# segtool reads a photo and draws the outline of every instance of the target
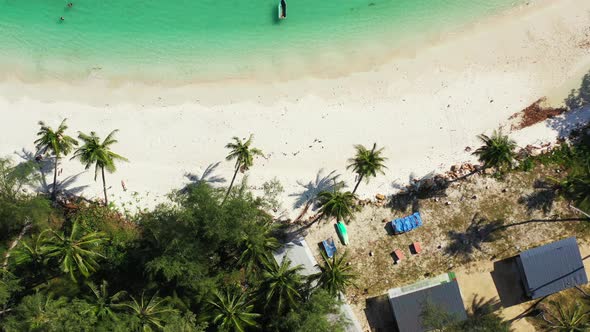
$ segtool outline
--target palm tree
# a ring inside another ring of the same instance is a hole
[[[244,142],[237,137],[233,137],[233,142],[228,143],[225,147],[231,151],[225,158],[229,161],[235,159],[235,171],[229,186],[223,202],[227,199],[232,188],[238,171],[245,173],[253,164],[254,157],[259,156],[263,156],[262,151],[256,148],[250,147],[252,143],[253,135],[251,134],[248,139]]]
[[[352,193],[348,191],[344,192],[338,190],[335,187],[333,191],[323,191],[318,194],[318,199],[320,207],[319,211],[323,215],[329,217],[327,218],[333,217],[338,220],[342,220],[352,215],[353,211],[354,203],[356,196]]]
[[[223,293],[216,291],[214,293],[214,299],[208,302],[212,305],[213,323],[219,325],[219,330],[224,331],[235,331],[242,332],[249,327],[254,327],[258,325],[256,319],[261,315],[253,312],[254,306],[247,299],[247,293],[242,292],[235,290],[233,291],[227,290]]]
[[[50,231],[46,230],[37,235],[33,235],[30,240],[20,242],[20,244],[16,247],[11,256],[16,265],[30,264],[30,270],[37,272],[41,271],[45,260],[47,251],[45,246],[46,240],[47,242],[46,235]]]
[[[301,265],[290,267],[291,262],[288,258],[284,258],[279,266],[274,259],[269,259],[266,264],[262,276],[263,281],[260,288],[261,294],[266,307],[273,306],[277,313],[283,313],[290,309],[294,308],[302,301],[302,296],[300,292],[304,283],[300,272],[304,269]]]
[[[348,263],[347,257],[347,253],[340,255],[335,254],[332,258],[328,258],[324,252],[321,252],[324,263],[319,266],[320,270],[321,271],[311,276],[311,280],[317,281],[317,286],[326,290],[333,295],[338,295],[345,292],[347,286],[354,285],[354,281],[357,276],[351,272],[352,268]]]
[[[98,267],[97,259],[105,257],[99,251],[102,245],[106,240],[105,234],[101,232],[85,232],[78,222],[74,222],[69,236],[65,236],[64,233],[59,233],[52,230],[50,231],[52,235],[46,242],[46,250],[48,258],[56,258],[60,265],[60,269],[65,273],[69,273],[72,280],[76,282],[77,272],[88,278],[92,272],[95,272]]]
[[[273,228],[272,224],[268,224],[255,229],[246,229],[246,234],[243,235],[241,254],[238,261],[238,264],[245,267],[247,272],[251,272],[255,266],[259,266],[263,265],[269,257],[269,254],[280,247],[278,240],[271,234]]]
[[[355,145],[356,153],[355,157],[349,159],[349,164],[346,169],[352,169],[357,175],[357,182],[352,192],[354,195],[357,189],[364,177],[368,183],[370,177],[375,177],[378,173],[385,174],[383,170],[387,168],[383,163],[388,159],[381,155],[383,151],[383,148],[376,150],[376,143],[374,143],[372,150],[368,150],[362,145]]]
[[[563,196],[574,201],[578,208],[586,213],[590,213],[590,165],[586,169],[582,170],[574,169],[563,181],[559,182],[559,186],[561,189]]]
[[[516,155],[515,150],[517,146],[515,141],[511,140],[507,135],[503,135],[501,131],[494,131],[492,136],[489,137],[484,134],[477,136],[484,145],[477,149],[473,154],[476,155],[483,164],[485,168],[494,168],[498,171],[502,172],[511,168],[514,162]]]
[[[95,173],[94,180],[96,181],[99,169],[100,169],[102,176],[103,187],[105,206],[108,205],[108,201],[105,176],[105,169],[110,173],[116,172],[115,160],[128,161],[126,158],[111,151],[110,146],[118,142],[114,137],[115,133],[119,130],[113,130],[104,140],[101,144],[100,139],[95,132],[91,132],[89,135],[79,132],[79,138],[84,144],[78,149],[76,151],[72,159],[79,158],[80,162],[85,165],[85,169],[89,169],[94,163],[95,167]]]
[[[164,316],[177,311],[164,305],[165,300],[157,297],[157,292],[152,297],[148,299],[144,297],[144,293],[143,292],[138,302],[132,295],[131,297],[132,301],[120,305],[126,307],[130,310],[130,313],[138,319],[140,325],[138,329],[142,331],[162,330],[164,317]]]
[[[68,119],[64,119],[55,132],[51,127],[47,126],[42,120],[38,123],[41,127],[37,134],[39,137],[35,142],[38,156],[48,154],[53,155],[55,159],[54,166],[54,175],[53,186],[51,196],[52,200],[55,200],[56,196],[57,178],[59,159],[63,156],[67,155],[72,151],[73,147],[78,145],[78,141],[71,137],[64,134],[67,128],[66,121]]]
[[[564,308],[559,302],[550,301],[551,306],[551,310],[545,310],[542,315],[542,317],[548,329],[552,331],[569,332],[579,332],[588,331],[590,324],[588,320],[590,312],[584,310],[582,305],[578,303],[570,308]]]
[[[112,310],[121,306],[120,301],[126,293],[125,291],[120,291],[112,295],[109,295],[108,288],[108,281],[103,280],[100,286],[96,286],[94,283],[90,282],[87,284],[93,294],[86,297],[88,301],[93,307],[91,310],[93,315],[99,319],[103,319],[107,318],[115,321],[118,320],[117,314]]]

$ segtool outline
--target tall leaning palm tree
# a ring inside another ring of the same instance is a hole
[[[38,155],[44,155],[48,154],[54,156],[55,159],[54,164],[54,176],[51,196],[52,200],[56,200],[56,195],[58,166],[60,158],[69,154],[73,150],[74,146],[78,146],[78,141],[69,136],[65,135],[65,131],[67,130],[66,119],[64,119],[56,130],[54,130],[42,121],[38,123],[41,127],[37,134],[39,138],[33,143],[35,143]]]
[[[320,208],[319,211],[321,215],[330,218],[335,218],[338,220],[342,220],[353,215],[354,201],[357,197],[349,191],[343,192],[334,187],[334,191],[323,191],[318,194],[318,200]]]
[[[227,198],[232,188],[236,177],[238,172],[245,173],[249,168],[253,166],[254,157],[259,156],[263,156],[263,152],[259,149],[251,147],[253,136],[252,133],[247,140],[243,141],[237,137],[232,138],[233,142],[228,143],[225,147],[230,150],[230,153],[226,156],[226,160],[230,161],[235,159],[235,171],[223,201],[224,203]]]
[[[346,287],[353,285],[357,275],[351,272],[352,268],[348,263],[347,257],[346,253],[339,255],[335,254],[332,258],[328,258],[324,252],[321,252],[324,263],[319,266],[320,270],[321,271],[311,276],[311,280],[317,281],[317,286],[326,290],[331,294],[335,296],[345,292]]]
[[[388,168],[383,163],[388,159],[382,156],[383,148],[379,149],[378,150],[375,142],[371,150],[366,149],[363,145],[355,145],[356,154],[354,158],[350,158],[346,169],[352,169],[357,175],[357,182],[352,192],[354,195],[358,187],[362,180],[364,179],[368,182],[370,177],[375,177],[379,173],[384,174],[384,169]]]
[[[511,139],[506,135],[503,135],[501,131],[494,131],[491,137],[487,136],[483,134],[478,136],[483,145],[474,152],[473,154],[477,156],[485,168],[495,168],[498,172],[503,172],[511,168],[515,160],[516,154],[515,150],[517,146],[516,142]]]
[[[261,315],[253,312],[254,306],[247,298],[249,294],[242,292],[226,290],[225,292],[214,291],[214,299],[208,302],[212,307],[213,323],[218,325],[221,330],[243,332],[249,327],[254,327],[258,325],[256,319]]]
[[[276,312],[280,314],[285,312],[289,309],[294,309],[302,299],[301,290],[304,284],[302,277],[300,273],[303,269],[301,265],[290,267],[291,263],[289,259],[285,258],[282,260],[281,265],[277,264],[275,260],[271,258],[267,262],[262,277],[263,281],[260,288],[263,301],[267,307],[272,307]]]
[[[86,232],[78,222],[74,222],[70,234],[59,233],[51,230],[52,236],[46,240],[46,247],[44,248],[48,258],[56,258],[63,273],[69,274],[73,281],[77,282],[78,273],[87,278],[99,267],[97,260],[104,257],[100,252],[101,247],[107,239],[104,233],[100,232]]]
[[[99,138],[94,131],[89,135],[79,132],[79,139],[84,143],[81,147],[77,149],[72,159],[78,158],[82,164],[84,164],[86,169],[89,169],[94,163],[95,169],[95,173],[94,180],[96,180],[99,170],[101,171],[105,204],[105,206],[108,205],[108,201],[105,174],[105,168],[110,174],[116,171],[115,161],[129,161],[126,158],[111,151],[110,149],[112,144],[119,142],[113,138],[118,130],[113,130],[101,143]]]

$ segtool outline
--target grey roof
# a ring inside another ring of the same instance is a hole
[[[528,296],[534,299],[548,295],[579,285],[586,284],[588,281],[578,246],[575,237],[571,237],[522,252],[517,260],[523,276],[524,286]]]
[[[291,266],[294,267],[299,265],[303,266],[302,274],[307,276],[320,272],[319,268],[317,267],[317,263],[309,247],[304,239],[300,238],[288,243],[287,243],[277,251],[273,253],[275,260],[280,264],[286,255],[291,262]]]
[[[390,300],[398,330],[402,332],[421,332],[425,331],[423,326],[421,317],[423,306],[426,301],[445,309],[449,313],[454,315],[460,320],[465,320],[467,316],[457,281],[453,279],[451,282],[443,283],[438,285],[413,292],[390,298]]]
[[[280,264],[286,256],[291,262],[290,266],[294,267],[299,265],[303,266],[302,274],[308,276],[319,272],[321,270],[317,267],[317,263],[309,247],[303,238],[299,238],[288,243],[284,244],[284,246],[277,251],[273,253],[274,259]],[[340,310],[347,320],[347,324],[345,328],[345,332],[363,332],[360,324],[349,305],[343,300]]]

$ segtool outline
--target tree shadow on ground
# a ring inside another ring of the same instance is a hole
[[[16,155],[26,162],[33,163],[36,167],[40,175],[40,182],[37,190],[50,195],[52,187],[53,182],[49,183],[47,180],[47,177],[52,178],[52,174],[54,170],[54,160],[56,159],[51,157],[47,158],[43,158],[32,152],[22,148],[21,151],[15,152]]]
[[[184,177],[191,181],[181,189],[181,193],[185,193],[192,188],[193,188],[201,183],[212,184],[216,184],[225,183],[226,179],[220,176],[214,174],[217,168],[220,164],[220,162],[216,162],[208,165],[203,172],[199,173],[185,173]]]
[[[394,315],[390,304],[388,294],[378,296],[366,299],[366,306],[364,311],[369,325],[372,331],[380,331],[384,332],[397,331],[397,327],[394,319]]]
[[[525,205],[529,212],[536,211],[542,211],[546,215],[552,210],[554,202],[557,198],[557,194],[553,184],[547,181],[536,179],[533,185],[535,191],[531,194],[523,196],[518,199],[518,203]]]
[[[590,104],[590,73],[586,73],[583,78],[581,85],[579,89],[572,89],[565,101],[566,106],[571,110],[575,110],[588,104]]]
[[[418,177],[414,174],[410,174],[408,182],[409,184],[405,185],[395,182],[391,184],[392,188],[400,190],[400,192],[392,196],[388,205],[391,209],[406,213],[411,205],[413,211],[419,211],[419,199],[427,199],[447,196],[446,191],[450,184],[450,182],[441,176],[434,173],[433,171],[421,177]]]
[[[464,232],[458,232],[454,230],[447,231],[447,235],[450,240],[450,244],[445,249],[445,253],[452,256],[458,256],[464,259],[468,259],[476,250],[482,251],[482,244],[495,241],[496,237],[493,232],[504,224],[501,220],[490,221],[476,213],[473,217],[470,224]]]
[[[495,297],[487,299],[487,300],[483,297],[475,294],[471,302],[470,307],[470,312],[472,316],[477,317],[481,317],[496,311],[501,308],[501,303],[499,299]]]
[[[589,121],[590,121],[590,73],[588,73],[583,77],[580,88],[571,90],[570,94],[568,96],[564,101],[569,111],[559,116],[557,116],[548,120],[547,125],[551,128],[557,131],[560,137],[564,138],[568,137],[571,132]]]
[[[306,183],[301,181],[297,181],[297,184],[304,188],[301,192],[289,194],[290,197],[296,197],[293,207],[295,209],[304,208],[295,220],[295,222],[299,220],[309,211],[310,207],[313,212],[318,207],[316,206],[318,194],[324,191],[331,191],[335,188],[342,188],[346,186],[343,181],[339,180],[341,174],[337,174],[335,170],[334,170],[325,175],[324,169],[320,169],[317,173],[315,179]]]

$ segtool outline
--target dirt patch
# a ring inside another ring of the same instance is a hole
[[[528,127],[540,122],[544,121],[548,119],[559,115],[563,113],[568,110],[565,108],[555,108],[547,106],[542,106],[546,101],[545,96],[530,105],[521,111],[512,115],[509,119],[517,121],[511,126],[511,130],[517,130]]]
[[[348,246],[337,243],[339,253],[347,251],[352,265],[358,276],[355,287],[349,287],[346,295],[365,331],[374,328],[367,320],[367,300],[385,294],[388,289],[405,285],[448,271],[461,271],[466,274],[483,272],[493,288],[494,283],[490,273],[493,269],[493,262],[511,257],[522,251],[544,243],[574,235],[580,240],[588,233],[578,221],[561,221],[575,216],[564,201],[550,195],[539,195],[543,188],[535,189],[535,183],[549,176],[556,176],[555,170],[539,164],[531,173],[519,172],[509,174],[503,181],[477,174],[453,183],[437,196],[423,199],[411,198],[409,203],[404,209],[389,207],[364,206],[347,225],[350,241]],[[319,222],[310,227],[306,238],[317,260],[321,262],[319,242],[331,237],[338,241],[333,220]],[[384,219],[389,220],[410,214],[414,210],[420,211],[424,223],[422,227],[401,235],[389,235]],[[411,254],[409,247],[414,241],[421,242],[422,250],[421,254]],[[405,256],[404,260],[395,265],[392,253],[399,248]],[[540,199],[551,201],[538,203]]]

